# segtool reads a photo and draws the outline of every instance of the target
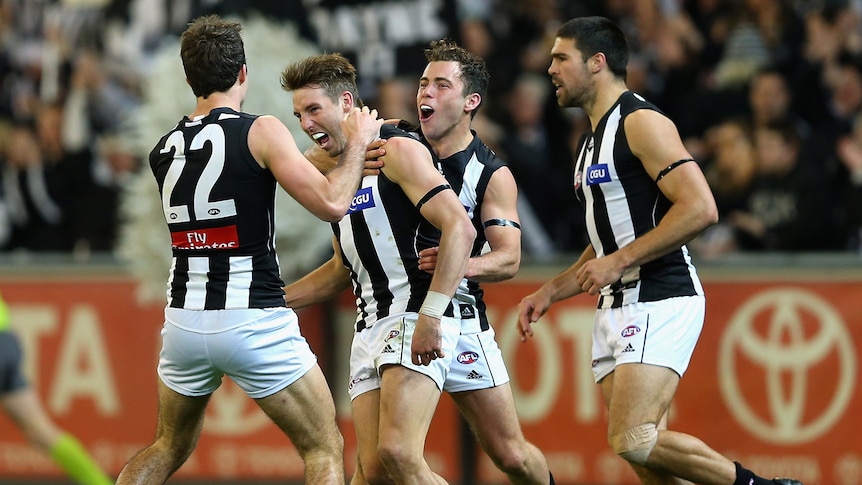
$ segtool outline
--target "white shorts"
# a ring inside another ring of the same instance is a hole
[[[380,371],[382,366],[389,364],[399,365],[427,376],[435,382],[438,388],[442,390],[454,353],[460,330],[460,324],[458,320],[448,317],[441,318],[442,340],[442,347],[446,357],[434,359],[428,366],[413,364],[411,353],[412,338],[418,316],[418,313],[401,313],[376,321],[373,326],[354,334],[351,346],[348,392],[351,400],[362,394],[382,387]]]
[[[223,375],[227,375],[252,398],[263,398],[282,390],[303,376],[317,363],[317,359],[300,331],[296,314],[291,308],[213,310],[205,311],[180,309],[167,307],[165,311],[165,322],[162,332],[162,345],[158,367],[158,374],[167,387],[185,396],[201,396],[211,394],[220,386]]]
[[[493,327],[479,333],[462,334],[458,341],[453,359],[443,387],[444,391],[451,393],[457,392],[481,390],[495,387],[509,382],[509,377],[500,348],[495,340],[495,333]]]
[[[704,323],[705,311],[705,298],[701,296],[686,296],[651,302],[634,303],[615,308],[597,310],[593,328],[592,369],[597,383],[614,370],[617,365],[628,363],[642,363],[670,368],[682,377],[687,368]]]

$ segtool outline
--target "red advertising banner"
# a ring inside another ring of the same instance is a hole
[[[135,452],[150,442],[154,434],[157,412],[157,365],[164,305],[141,305],[135,299],[135,283],[129,278],[95,277],[75,278],[0,278],[0,290],[9,307],[12,327],[20,338],[24,352],[23,369],[43,400],[47,410],[58,425],[76,435],[108,473],[115,475]],[[190,460],[176,473],[178,478],[208,481],[284,479],[303,480],[303,464],[291,443],[244,393],[227,378],[210,402],[201,439]],[[26,443],[24,436],[5,415],[0,414],[0,481],[5,478],[53,477],[63,475],[50,459]],[[435,433],[428,441],[428,461],[447,479],[455,480],[460,475],[457,433]],[[325,340],[324,307],[300,310],[299,315],[303,332],[323,365],[337,353],[346,353]],[[339,398],[340,421],[345,439],[346,466],[350,474],[354,470],[355,438],[348,403]],[[434,423],[435,429],[456,429],[457,415],[451,402],[444,399]],[[333,390],[346,388],[347,378],[327,377]],[[351,319],[352,309],[345,308],[337,313]]]
[[[862,485],[862,446],[856,414],[862,407],[859,379],[859,350],[862,339],[862,279],[755,278],[742,274],[713,281],[705,277],[707,315],[703,333],[672,409],[670,427],[697,436],[715,449],[764,475],[793,475],[808,484]],[[152,439],[156,417],[156,371],[163,308],[161,304],[139,305],[131,277],[89,276],[74,278],[0,276],[0,289],[10,308],[12,323],[25,349],[24,369],[57,423],[77,436],[108,471],[115,475],[127,459]],[[487,303],[510,373],[525,435],[545,452],[558,484],[637,484],[631,469],[606,446],[604,405],[590,370],[591,331],[595,300],[584,295],[556,304],[535,327],[535,337],[525,344],[519,341],[515,325],[517,302],[540,283],[524,279],[487,286]],[[302,463],[290,443],[237,387],[227,380],[211,401],[200,444],[177,478],[207,481],[302,480]],[[336,305],[300,311],[302,329],[321,361],[335,395],[345,441],[346,468],[353,473],[356,442],[345,391],[353,302],[347,294]],[[443,397],[429,436],[425,454],[433,469],[452,482],[462,479],[460,421],[450,399]],[[61,476],[51,461],[27,444],[23,436],[5,416],[0,415],[0,479]],[[478,453],[480,483],[506,483],[485,456]],[[335,334],[325,332],[328,318],[336,318]]]
[[[689,369],[681,381],[671,413],[669,427],[696,436],[721,453],[766,476],[795,476],[807,484],[829,483],[854,485],[862,483],[862,439],[858,414],[862,406],[859,378],[859,351],[862,340],[862,280],[828,281],[818,278],[752,280],[743,273],[739,277],[705,282],[707,301],[706,322]],[[604,403],[590,369],[591,332],[595,299],[583,295],[558,303],[534,326],[535,338],[524,344],[519,341],[515,324],[517,317],[516,301],[536,288],[537,284],[496,284],[486,288],[486,296],[512,380],[512,385],[526,437],[544,451],[558,484],[639,484],[629,466],[607,447]],[[503,483],[501,476],[486,457],[480,455],[482,480],[486,483]]]

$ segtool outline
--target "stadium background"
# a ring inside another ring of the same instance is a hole
[[[698,436],[723,453],[767,474],[792,475],[810,483],[862,484],[862,440],[859,436],[859,350],[862,339],[862,260],[858,251],[828,251],[695,254],[708,294],[707,324],[673,409],[670,426]],[[116,108],[125,115],[109,130],[92,124],[93,136],[121,136],[124,150],[142,158],[158,136],[192,106],[177,55],[176,35],[192,15],[213,11],[243,20],[253,84],[245,109],[276,114],[292,128],[299,143],[308,143],[296,129],[288,99],[275,82],[283,64],[317,51],[343,51],[357,63],[364,98],[388,117],[411,116],[412,87],[423,60],[420,50],[429,40],[449,35],[465,42],[473,30],[465,27],[477,18],[490,25],[531,13],[548,21],[586,13],[619,14],[630,32],[637,32],[639,16],[622,14],[650,4],[668,16],[676,2],[596,2],[430,0],[391,2],[327,1],[78,1],[24,0],[3,2],[3,6],[41,14],[86,45],[87,37],[112,32],[111,14],[128,22],[129,36],[116,53],[103,48],[101,68],[116,79],[136,78],[133,100]],[[70,252],[41,252],[23,248],[0,252],[0,290],[9,303],[13,325],[23,337],[26,370],[56,422],[77,435],[109,473],[116,474],[128,457],[151,439],[155,418],[155,371],[169,246],[151,177],[145,167],[130,174],[118,190],[117,240],[108,251],[78,245]],[[525,260],[517,279],[487,286],[488,302],[511,373],[520,416],[527,437],[544,451],[559,484],[634,484],[636,478],[605,444],[603,407],[589,370],[589,331],[595,302],[587,297],[557,304],[538,327],[536,338],[524,345],[515,338],[514,316],[518,299],[573,261],[581,240],[577,220],[559,219],[545,225],[541,220],[543,199],[527,199]],[[199,448],[172,482],[250,484],[301,480],[301,464],[289,443],[234,386],[227,382],[214,396]],[[319,356],[336,398],[346,445],[346,466],[352,472],[353,430],[344,387],[352,303],[347,294],[335,304],[306,309],[300,314],[303,330]],[[475,444],[448,398],[444,397],[428,440],[427,455],[432,467],[453,483],[504,483]],[[286,280],[302,274],[325,258],[330,230],[281,197],[278,242]],[[31,447],[5,417],[0,417],[0,484],[67,484],[53,464]],[[564,118],[551,102],[547,117],[548,157],[558,157],[579,127],[577,114]],[[537,42],[511,54],[509,42],[487,57],[491,68],[504,56],[543,59],[545,44]],[[502,87],[477,125],[481,137],[498,129],[490,115],[506,117]],[[688,118],[682,129],[696,135],[706,130]],[[555,214],[577,212],[564,205],[556,198]],[[150,8],[157,20],[139,13]]]

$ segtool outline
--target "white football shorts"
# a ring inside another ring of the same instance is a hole
[[[598,309],[594,320],[592,352],[592,369],[597,383],[612,372],[617,365],[628,363],[641,363],[671,368],[681,377],[686,371],[703,326],[705,315],[705,298],[701,296],[683,296],[658,301],[633,303],[617,308]]]
[[[185,396],[202,396],[211,394],[220,386],[223,375],[227,375],[252,398],[263,398],[282,390],[307,373],[317,362],[317,358],[300,332],[297,315],[291,308],[283,307],[262,309],[190,310],[166,307],[165,322],[162,331],[162,347],[159,358],[158,373],[163,382],[171,389]]]
[[[443,387],[444,391],[451,393],[457,392],[481,390],[495,387],[509,382],[509,376],[504,362],[502,353],[495,339],[495,331],[492,327],[479,333],[462,334],[459,338],[451,364]]]
[[[428,366],[413,364],[411,353],[412,338],[418,316],[418,313],[399,313],[376,321],[372,326],[354,334],[351,346],[348,392],[352,401],[361,394],[381,388],[381,366],[389,364],[399,365],[427,376],[432,379],[442,391],[460,333],[460,321],[445,316],[441,319],[442,347],[446,357],[434,359]]]

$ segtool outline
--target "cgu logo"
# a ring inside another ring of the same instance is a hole
[[[477,361],[479,357],[477,353],[472,351],[463,352],[457,356],[457,361],[462,364],[471,364]]]
[[[640,328],[636,326],[632,325],[625,328],[621,331],[621,336],[625,338],[631,337],[639,333],[640,332]]]
[[[586,181],[587,185],[592,185],[610,181],[611,179],[609,170],[607,164],[595,164],[597,165],[590,166],[587,171],[587,179]]]
[[[374,207],[374,202],[372,190],[372,187],[365,187],[358,190],[352,201],[347,213],[348,214]]]

